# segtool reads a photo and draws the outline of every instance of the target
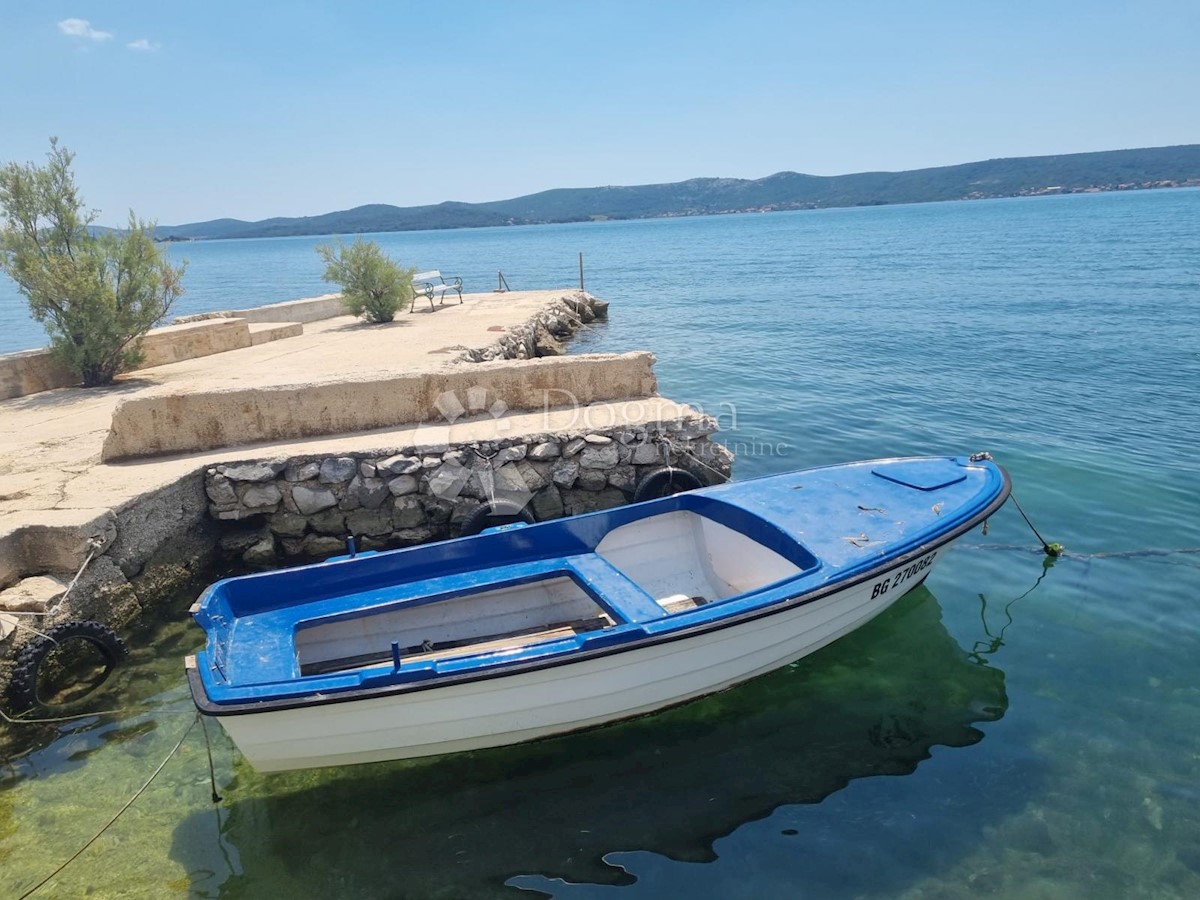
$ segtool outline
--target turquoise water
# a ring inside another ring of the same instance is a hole
[[[654,717],[537,745],[411,762],[263,776],[250,769],[217,731],[213,745],[223,804],[211,807],[203,743],[198,728],[128,813],[45,890],[46,896],[152,897],[615,897],[1192,897],[1200,895],[1200,455],[1200,191],[1180,190],[850,210],[378,236],[404,262],[464,273],[469,290],[489,289],[499,268],[515,289],[571,283],[583,250],[589,290],[612,301],[611,319],[580,336],[574,351],[653,348],[662,392],[719,414],[742,477],[874,455],[989,450],[1013,473],[1017,497],[1046,538],[1066,544],[1069,554],[1049,568],[1011,505],[951,554],[923,587],[867,627],[820,654],[734,690]],[[0,894],[17,896],[77,850],[141,785],[191,723],[178,659],[200,636],[182,620],[182,595],[106,700],[148,709],[31,734],[6,732],[0,780]],[[192,260],[189,302],[220,308],[322,292],[310,238],[172,246]]]

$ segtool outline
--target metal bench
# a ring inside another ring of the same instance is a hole
[[[415,304],[419,296],[424,296],[429,299],[432,311],[434,307],[433,300],[435,295],[440,298],[439,302],[444,303],[445,294],[450,291],[457,292],[460,304],[462,303],[462,277],[454,277],[448,282],[437,269],[415,274],[412,281],[412,303],[410,307],[410,313],[415,310]]]

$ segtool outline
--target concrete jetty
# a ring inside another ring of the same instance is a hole
[[[41,625],[68,618],[97,618],[118,627],[220,554],[264,566],[321,557],[340,551],[349,532],[369,546],[388,547],[453,536],[463,519],[483,503],[507,496],[529,505],[539,519],[628,503],[641,477],[664,462],[687,467],[708,484],[728,476],[732,458],[709,438],[717,425],[695,410],[658,395],[650,353],[562,355],[563,341],[607,312],[607,304],[579,291],[561,290],[476,294],[374,326],[338,313],[327,297],[296,303],[297,322],[283,321],[288,303],[191,320],[171,327],[176,337],[157,338],[157,354],[195,355],[129,373],[108,389],[47,389],[0,401],[0,610],[45,614]],[[7,662],[24,642],[20,628],[0,642],[0,688],[6,680]],[[82,570],[67,602],[58,599]]]

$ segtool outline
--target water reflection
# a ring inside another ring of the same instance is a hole
[[[242,762],[227,789],[225,810],[188,817],[176,830],[172,854],[191,874],[191,891],[208,896],[237,897],[288,892],[294,897],[493,897],[512,876],[529,873],[602,884],[623,884],[631,878],[602,859],[613,851],[644,850],[685,861],[711,861],[714,840],[787,804],[816,803],[860,776],[911,773],[935,745],[967,746],[983,738],[973,723],[998,720],[1007,708],[1003,671],[959,647],[943,626],[938,601],[922,587],[879,619],[819,654],[733,690],[649,718],[531,745],[414,761],[260,776]],[[214,854],[209,834],[219,826],[222,854]],[[214,866],[214,856],[237,861]]]

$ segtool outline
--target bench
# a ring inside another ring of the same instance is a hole
[[[431,311],[434,307],[433,300],[435,295],[439,296],[440,302],[444,303],[445,294],[449,291],[457,292],[460,304],[462,303],[462,277],[453,277],[449,283],[437,269],[415,274],[412,281],[412,304],[410,308],[410,313],[415,310],[415,304],[419,296],[424,296],[428,298],[431,304]]]

